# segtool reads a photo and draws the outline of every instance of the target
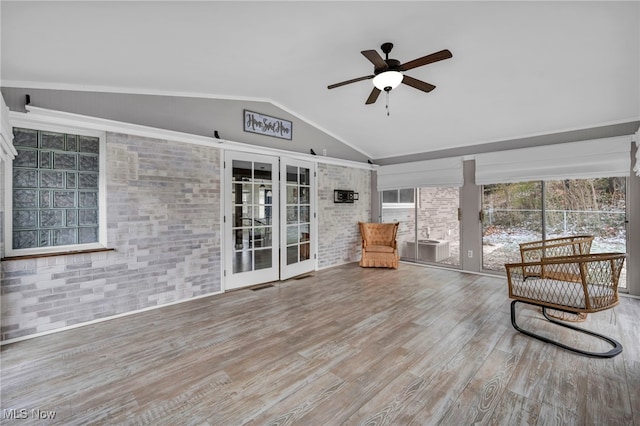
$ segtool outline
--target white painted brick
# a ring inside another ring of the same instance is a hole
[[[371,221],[371,215],[370,207],[371,201],[371,172],[367,170],[349,168],[342,166],[319,164],[318,169],[318,228],[321,233],[318,246],[318,267],[324,268],[341,264],[359,261],[361,250],[361,240],[358,227],[358,221]],[[337,204],[333,202],[333,193],[334,189],[348,189],[359,193],[359,199],[353,203]]]
[[[16,291],[2,296],[2,325],[10,330],[1,335],[3,340],[21,336],[35,328],[38,332],[58,328],[65,325],[139,309],[184,298],[184,294],[199,292],[214,293],[220,290],[220,262],[198,263],[202,252],[219,253],[220,205],[220,150],[215,147],[205,147],[126,135],[109,133],[106,138],[108,245],[117,251],[42,258],[31,260],[3,262],[3,271],[22,274],[5,274],[3,280],[19,281],[18,286],[25,286],[25,292]],[[41,289],[55,289],[57,305],[65,305],[59,295],[73,295],[73,288],[91,289],[93,293],[79,297],[78,302],[51,316],[39,316],[36,312],[22,313],[22,308],[37,309],[38,296],[28,297],[27,285]],[[190,289],[192,278],[208,276],[204,287],[201,280]],[[168,255],[162,252],[169,246],[178,248]],[[138,261],[140,256],[148,256],[156,262]],[[188,248],[195,244],[201,244],[201,250]],[[0,215],[5,213],[0,200]],[[198,201],[194,204],[194,195],[197,191]],[[185,266],[192,263],[199,266],[192,268]],[[184,226],[171,228],[174,223]],[[65,320],[51,320],[54,316]]]

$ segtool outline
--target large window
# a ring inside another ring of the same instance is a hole
[[[92,248],[102,246],[101,235],[101,223],[104,219],[104,204],[101,200],[101,152],[104,139],[100,133],[19,128],[13,128],[14,142],[17,153],[8,176],[12,189],[7,205],[11,207],[12,213],[8,223],[9,255],[31,254]]]
[[[505,263],[520,262],[519,243],[547,238],[553,238],[570,235],[591,235],[595,237],[590,252],[626,252],[626,177],[611,177],[608,178],[572,179],[487,185],[483,186],[483,269],[503,271]],[[620,277],[620,287],[626,287],[626,265]]]
[[[504,263],[521,262],[519,244],[525,242],[539,240],[543,238],[542,221],[542,182],[529,182],[487,185],[483,186],[483,233],[482,237],[483,257],[483,269],[495,271],[504,271]]]
[[[458,187],[424,187],[410,190],[413,196],[405,198],[417,201],[403,208],[384,202],[385,193],[391,193],[395,191],[383,191],[382,222],[400,222],[397,237],[398,249],[401,259],[420,262],[444,264],[456,267],[460,266],[460,246],[459,206],[460,192]],[[409,190],[397,190],[401,193]]]

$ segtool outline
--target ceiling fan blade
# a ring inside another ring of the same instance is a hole
[[[398,68],[402,71],[406,71],[418,67],[442,60],[452,58],[452,53],[446,49],[417,59],[416,59],[403,64]]]
[[[384,60],[379,54],[376,50],[368,50],[360,52],[374,65],[374,66],[376,70],[383,70],[389,67],[387,64]]]
[[[436,86],[414,78],[406,75],[404,75],[402,82],[404,84],[408,85],[417,89],[425,92],[429,92],[433,90]]]
[[[374,87],[368,98],[365,103],[366,104],[371,104],[375,103],[378,97],[381,92],[381,90],[375,87]]]
[[[334,84],[328,86],[328,89],[332,89],[338,87],[356,82],[364,80],[371,79],[375,76],[373,75],[368,75],[370,76],[365,76],[349,80]]]

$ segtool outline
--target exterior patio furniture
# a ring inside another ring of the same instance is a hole
[[[594,332],[552,319],[547,313],[548,309],[574,314],[584,314],[597,312],[618,306],[618,280],[627,254],[621,253],[603,253],[545,258],[537,261],[509,264],[505,265],[508,280],[509,296],[513,300],[511,304],[511,321],[514,328],[524,334],[580,354],[595,357],[606,358],[613,357],[622,352],[622,345],[614,339]],[[569,346],[560,342],[523,329],[517,325],[515,305],[520,302],[541,307],[544,317],[552,323],[596,337],[609,343],[613,348],[606,352],[591,352]],[[528,273],[532,270],[544,271],[538,276],[533,276]]]

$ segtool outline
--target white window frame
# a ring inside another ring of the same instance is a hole
[[[55,254],[62,254],[86,250],[105,249],[107,245],[106,168],[106,132],[72,126],[62,125],[35,121],[31,119],[14,119],[10,119],[13,135],[13,128],[19,128],[73,134],[86,136],[97,137],[99,141],[98,208],[98,242],[92,243],[18,249],[13,249],[13,161],[7,161],[5,169],[5,216],[4,231],[5,256],[10,257]]]
[[[392,189],[380,191],[380,200],[383,200],[384,192],[389,191],[398,191],[398,200],[400,196],[399,192],[403,189],[413,189],[414,193],[414,202],[408,203],[399,203],[401,202],[394,203],[390,203],[382,201],[382,209],[412,209],[416,207],[417,204],[419,208],[419,188],[403,188],[401,189]]]

